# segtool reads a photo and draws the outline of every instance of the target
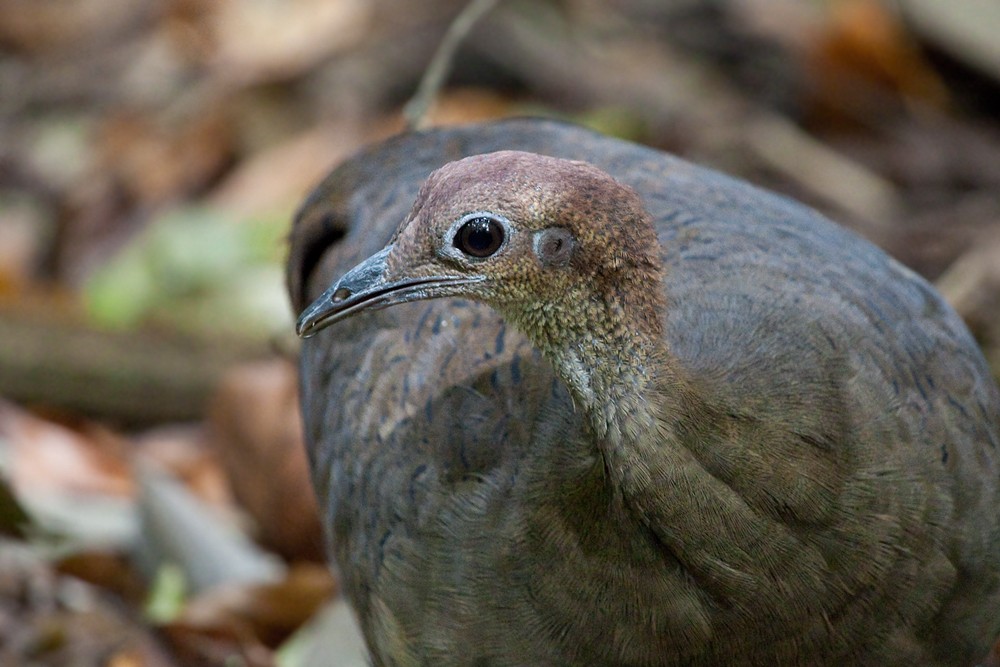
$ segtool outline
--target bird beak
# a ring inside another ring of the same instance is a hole
[[[393,245],[389,245],[350,270],[301,313],[296,325],[296,333],[303,338],[308,338],[329,325],[352,316],[359,312],[379,310],[394,305],[418,300],[461,295],[463,286],[484,280],[482,276],[451,276],[447,275],[412,277],[390,280],[386,279],[387,259],[393,249]]]

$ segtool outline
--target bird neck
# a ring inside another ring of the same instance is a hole
[[[805,582],[823,566],[817,553],[804,553],[786,526],[761,504],[775,499],[754,497],[755,475],[761,473],[794,478],[801,461],[767,458],[767,465],[757,471],[741,464],[753,460],[740,448],[753,447],[723,406],[704,396],[702,388],[689,380],[668,347],[658,318],[630,318],[636,327],[609,326],[592,328],[551,355],[558,373],[566,381],[592,432],[592,444],[603,463],[603,483],[591,488],[596,498],[615,497],[630,518],[654,536],[667,559],[679,567],[675,585],[699,599],[691,581],[714,598],[748,609],[760,608],[760,584],[794,571],[800,582]],[[609,531],[623,518],[609,505]],[[823,489],[813,488],[810,498],[819,501]],[[793,499],[777,498],[787,511]],[[771,613],[782,615],[789,610],[775,609]],[[788,560],[791,553],[800,561]]]
[[[617,447],[624,435],[646,433],[656,428],[656,414],[687,392],[680,379],[665,341],[661,297],[657,294],[636,296],[632,293],[613,292],[597,300],[581,295],[572,301],[577,304],[585,304],[585,317],[559,316],[561,344],[543,349],[569,387],[575,403],[583,412],[597,440]],[[578,322],[578,327],[568,326],[568,322]],[[663,387],[674,390],[665,393]]]
[[[650,405],[649,390],[654,388],[663,369],[659,367],[666,355],[661,341],[645,340],[634,332],[623,331],[605,332],[603,336],[592,331],[553,354],[555,365],[569,387],[575,403],[585,416],[592,431],[598,440],[615,447],[626,433],[637,434],[654,428],[654,406]]]

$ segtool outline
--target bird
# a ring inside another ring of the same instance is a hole
[[[287,274],[291,300],[299,316],[301,409],[314,486],[323,512],[327,544],[376,665],[613,665],[617,666],[800,665],[971,665],[987,654],[1000,629],[1000,391],[968,329],[932,286],[883,251],[804,205],[660,151],[555,120],[518,119],[405,133],[368,148],[339,166],[309,195],[294,219]]]

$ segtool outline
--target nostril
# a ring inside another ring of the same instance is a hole
[[[352,293],[350,289],[345,287],[340,287],[342,288],[337,289],[332,296],[332,301],[337,302],[342,301],[350,297]]]

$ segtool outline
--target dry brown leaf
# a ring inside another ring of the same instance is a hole
[[[899,95],[905,103],[909,98],[939,108],[946,106],[949,99],[948,90],[939,76],[922,56],[915,42],[898,19],[883,3],[876,0],[837,0],[831,3],[827,20],[813,44],[806,63],[811,67],[814,116],[830,121],[844,120],[844,111],[863,114],[872,107],[881,105],[889,95]]]
[[[147,663],[142,654],[132,649],[114,651],[114,654],[107,659],[107,667],[146,667]]]
[[[306,130],[241,162],[208,198],[208,203],[225,211],[236,217],[249,217],[284,209],[290,219],[293,208],[299,204],[304,194],[326,174],[332,165],[339,162],[362,146],[367,139],[365,131],[344,123],[322,125]]]
[[[84,551],[75,553],[58,560],[54,565],[55,570],[62,574],[71,576],[115,594],[132,603],[137,604],[142,600],[145,594],[145,585],[126,557],[119,553],[104,551]]]
[[[209,422],[210,438],[230,479],[236,499],[258,523],[260,541],[291,560],[322,560],[323,553],[318,510],[309,475],[298,409],[296,374],[290,361],[280,359],[243,365],[231,371],[223,381],[210,409]]]
[[[374,6],[365,0],[299,0],[277,3],[266,0],[229,0],[217,3],[210,19],[214,45],[214,65],[220,77],[245,83],[287,78],[300,74],[336,52],[345,50],[358,43],[366,33]]]
[[[244,628],[225,627],[221,628],[210,628],[194,626],[178,622],[169,624],[161,628],[162,635],[170,644],[179,662],[186,667],[216,667],[220,665],[236,664],[246,667],[275,667],[274,653],[259,642]]]
[[[177,425],[168,425],[144,433],[137,438],[136,449],[143,458],[154,462],[182,482],[192,494],[207,504],[225,512],[235,511],[233,496],[226,473],[222,468],[215,452],[207,446],[203,429],[199,426]]]
[[[127,456],[127,443],[120,437],[105,429],[94,427],[81,431],[42,419],[8,404],[0,404],[0,431],[6,435],[11,447],[9,473],[12,485],[17,492],[35,495],[50,493],[84,493],[129,498],[135,490]]]
[[[510,96],[484,88],[458,88],[444,91],[431,107],[429,115],[429,124],[441,126],[490,121],[512,115],[515,111],[515,101]]]
[[[292,567],[283,581],[271,584],[227,584],[211,589],[191,600],[177,622],[189,628],[199,628],[223,633],[228,632],[237,637],[248,632],[258,641],[272,648],[278,646],[313,615],[319,607],[331,597],[336,589],[335,581],[327,568],[322,565],[302,563]]]

